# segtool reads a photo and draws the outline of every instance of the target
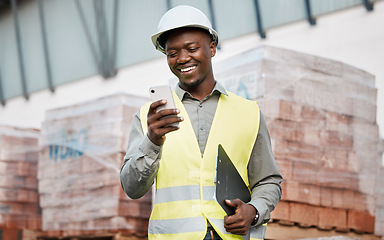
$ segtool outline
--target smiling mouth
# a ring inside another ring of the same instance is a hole
[[[195,69],[197,67],[195,66],[190,66],[192,67],[183,68],[179,70],[183,73],[191,71]]]

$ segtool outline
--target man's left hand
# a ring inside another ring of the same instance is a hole
[[[225,201],[227,205],[235,208],[235,214],[230,216],[225,216],[224,221],[224,226],[227,232],[229,232],[233,234],[242,235],[246,235],[249,230],[251,225],[254,220],[256,214],[256,210],[252,205],[244,203],[244,202],[239,199],[234,199],[236,200],[227,200]]]

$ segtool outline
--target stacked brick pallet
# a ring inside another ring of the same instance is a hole
[[[16,233],[19,234],[20,230],[26,229],[36,231],[41,230],[41,215],[39,206],[37,176],[38,148],[38,131],[30,129],[24,129],[5,126],[0,126],[0,232],[4,239],[6,239]]]
[[[272,47],[264,46],[233,57],[229,60],[218,63],[216,67],[217,77],[229,90],[250,99],[257,100],[266,118],[271,135],[274,154],[280,170],[284,177],[282,200],[271,217],[287,224],[297,224],[304,227],[314,226],[323,230],[352,231],[372,234],[375,230],[375,200],[379,186],[375,188],[380,164],[381,152],[378,147],[380,142],[376,120],[376,93],[374,76],[365,72],[340,62]]]
[[[146,235],[148,219],[151,208],[151,192],[139,200],[132,201],[123,193],[120,184],[119,173],[123,157],[126,150],[131,122],[138,108],[148,100],[124,94],[118,94],[63,108],[48,111],[41,129],[39,162],[38,169],[39,190],[43,219],[43,228],[45,236],[51,237],[70,236],[101,235],[113,232],[125,232],[133,235],[142,236]]]
[[[377,180],[376,189],[377,193],[376,206],[376,217],[375,232],[379,235],[384,236],[384,190],[382,186],[383,186],[384,180],[384,155],[383,153],[382,163],[383,165],[379,168],[379,172]],[[380,146],[380,151],[384,153],[384,140],[382,140],[382,142]]]

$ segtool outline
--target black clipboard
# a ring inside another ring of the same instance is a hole
[[[243,180],[229,157],[220,143],[218,146],[218,153],[216,167],[216,199],[217,201],[227,214],[229,216],[235,214],[235,209],[229,206],[225,202],[225,200],[231,200],[239,198],[244,202],[247,203],[251,200],[251,196],[250,192],[248,188]]]

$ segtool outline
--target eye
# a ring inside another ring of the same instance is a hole
[[[192,53],[192,52],[196,52],[198,49],[198,47],[192,47],[188,48],[188,51]]]
[[[177,52],[175,51],[171,51],[173,52],[169,52],[167,53],[167,57],[168,57],[172,58],[177,56]]]

